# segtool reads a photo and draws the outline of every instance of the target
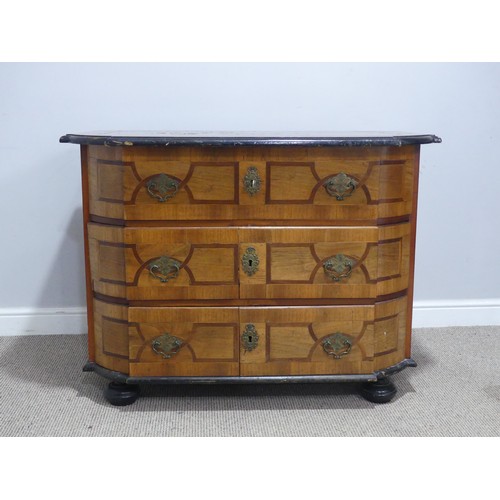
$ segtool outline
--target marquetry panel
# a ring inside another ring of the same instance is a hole
[[[93,291],[105,295],[132,300],[203,299],[237,299],[239,295],[238,274],[238,233],[236,228],[185,229],[175,228],[132,228],[116,227],[97,224],[89,224],[89,250]],[[172,258],[178,265],[177,276],[169,276],[167,281],[162,281],[161,269],[156,270],[151,267],[162,257]]]
[[[127,373],[129,365],[128,361],[129,353],[128,330],[127,307],[122,305],[112,304],[96,300],[93,301],[94,309],[95,355],[96,363],[111,370]]]
[[[404,223],[395,225],[381,226],[378,229],[379,234],[378,249],[378,261],[377,296],[387,295],[408,288],[410,275],[411,227],[410,223]]]
[[[238,231],[234,228],[125,228],[125,241],[133,247],[125,250],[126,268],[127,296],[130,300],[199,299],[238,298],[239,293],[238,280]],[[162,271],[153,271],[151,267],[160,257],[167,257],[175,260],[179,267],[178,273],[165,282],[158,278]]]
[[[382,369],[394,365],[405,359],[405,343],[407,336],[411,336],[411,331],[407,331],[406,319],[407,311],[407,296],[390,301],[378,303],[375,306],[376,319],[375,324],[374,351],[374,369]]]
[[[140,179],[139,183],[129,176],[125,180],[125,188],[129,196],[126,200],[127,207],[126,211],[133,215],[132,205],[150,205],[149,209],[154,209],[159,205],[209,204],[218,203],[234,205],[238,203],[238,173],[237,162],[189,162],[178,160],[166,160],[156,161],[139,160],[135,162],[137,174]],[[180,183],[178,192],[172,198],[165,202],[160,202],[148,193],[147,182],[159,174],[164,174]]]
[[[124,236],[122,227],[93,224],[88,224],[89,251],[91,278],[92,290],[101,294],[119,298],[126,298],[126,289],[125,252],[127,246],[124,242]]]
[[[87,160],[88,164],[89,196],[89,209],[91,214],[96,214],[110,218],[123,219],[124,215],[124,205],[123,178],[126,171],[133,169],[133,163],[129,162],[123,162],[122,157],[122,148],[88,147],[89,152]]]
[[[89,146],[90,213],[97,216],[134,221],[219,220],[255,220],[270,221],[291,220],[308,222],[330,220],[332,224],[373,225],[379,220],[407,217],[411,214],[413,177],[417,166],[418,146],[366,148],[304,148],[300,147],[182,148],[106,148],[102,146]],[[148,183],[162,173],[177,184],[175,195],[161,202],[148,192]],[[327,192],[325,182],[340,174],[345,174],[355,182],[355,189],[349,189],[341,199]],[[259,191],[250,195],[244,187],[244,179],[250,167],[255,168],[261,180]]]
[[[278,299],[297,298],[372,298],[404,290],[408,286],[409,264],[409,224],[401,224],[379,228],[374,227],[356,228],[329,227],[321,228],[293,227],[285,228],[240,228],[240,261],[249,248],[254,248],[259,260],[259,265],[255,274],[249,275],[240,267],[240,298],[265,298]],[[340,255],[352,264],[346,266],[342,272],[333,275],[326,272],[328,261]]]
[[[339,306],[335,307],[289,307],[285,308],[275,307],[245,307],[240,309],[240,332],[249,324],[254,324],[259,337],[257,348],[246,352],[242,344],[240,355],[242,376],[278,375],[360,374],[373,372],[374,346],[374,306]],[[350,351],[338,359],[326,352],[322,345],[326,338],[336,333],[342,333],[351,345]]]
[[[163,220],[219,218],[227,211],[226,219],[236,215],[235,207],[239,200],[239,168],[237,161],[203,157],[187,157],[179,151],[170,151],[166,154],[161,148],[113,148],[113,157],[110,158],[109,148],[98,146],[89,146],[89,157],[90,214],[104,217],[129,220]],[[157,181],[162,173],[177,185],[172,196],[162,200],[154,196],[155,189],[148,189],[150,181]],[[159,156],[158,149],[163,153]]]
[[[129,313],[129,340],[130,374],[136,376],[239,376],[239,317],[237,308],[190,308],[139,308],[131,307]],[[180,346],[174,354],[153,348],[153,342],[165,335],[175,336],[180,342]]]
[[[398,160],[381,160],[378,167],[379,175],[378,208],[378,215],[379,219],[384,219],[392,216],[396,213],[405,214],[411,214],[413,209],[413,199],[418,194],[413,192],[415,177],[415,173],[418,168],[418,147],[413,154],[405,154]]]

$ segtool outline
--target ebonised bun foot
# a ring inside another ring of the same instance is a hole
[[[111,404],[115,406],[124,406],[129,405],[135,402],[139,395],[139,386],[120,383],[114,382],[110,382],[108,386],[104,391],[104,395],[107,401]]]
[[[361,395],[367,400],[376,403],[385,403],[390,402],[395,395],[397,391],[396,387],[392,381],[387,377],[380,378],[375,382],[368,382],[363,384],[360,391]]]

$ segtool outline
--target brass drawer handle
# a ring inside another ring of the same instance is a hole
[[[354,262],[342,254],[338,254],[324,262],[323,266],[326,276],[332,280],[338,282],[345,278],[349,278],[351,275]]]
[[[248,276],[252,276],[254,274],[258,271],[259,263],[260,263],[259,258],[254,247],[248,247],[242,257],[242,266],[244,271]]]
[[[347,355],[351,350],[352,344],[349,338],[341,333],[338,332],[325,338],[322,343],[322,347],[327,354],[333,356],[334,359],[339,359],[342,357]]]
[[[167,333],[154,339],[153,340],[151,345],[154,352],[159,355],[166,359],[169,359],[176,354],[184,344],[183,340]]]
[[[323,184],[327,192],[330,196],[335,197],[338,201],[342,201],[346,197],[351,197],[359,183],[353,178],[349,176],[343,172],[340,173],[334,176],[328,178]]]
[[[259,336],[257,331],[255,325],[251,324],[247,324],[244,331],[242,335],[242,343],[245,351],[251,351],[255,349],[258,345]]]
[[[258,172],[257,168],[253,166],[250,166],[247,171],[246,175],[244,176],[243,183],[245,191],[252,196],[260,191],[261,185],[261,179]]]
[[[174,197],[178,191],[180,183],[179,181],[163,173],[156,175],[149,180],[146,185],[147,191],[151,197],[156,198],[160,202],[165,202]]]
[[[148,266],[148,269],[151,275],[155,278],[159,280],[164,283],[169,281],[169,280],[177,277],[182,263],[172,258],[167,256],[162,256],[152,261]]]

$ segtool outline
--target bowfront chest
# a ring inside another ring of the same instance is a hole
[[[397,391],[388,376],[416,363],[411,359],[411,327],[417,196],[420,145],[441,140],[433,135],[364,134],[190,133],[171,132],[66,134],[60,140],[81,145],[87,293],[89,362],[84,367],[112,380],[104,395],[115,406],[134,403],[142,383],[360,382],[362,396],[373,402],[388,402]]]

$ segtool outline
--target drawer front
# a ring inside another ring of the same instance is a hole
[[[198,153],[193,157],[189,154],[190,148],[185,150],[154,148],[108,148],[97,146],[90,146],[88,156],[90,193],[89,194],[90,213],[102,217],[130,220],[186,220],[231,219],[237,216],[237,208],[239,200],[239,169],[237,161]]]
[[[94,300],[95,360],[102,367],[139,377],[170,376],[243,376],[344,374],[368,373],[400,363],[405,357],[407,298],[403,297],[369,306],[291,307],[182,307],[131,307]]]
[[[356,374],[372,373],[374,364],[374,306],[338,307],[240,308],[240,332],[253,331],[253,337],[258,336],[258,344],[251,350],[242,345],[240,357],[241,363],[240,372],[242,376]]]
[[[325,298],[372,298],[405,290],[408,286],[409,264],[409,223],[391,226],[358,228],[240,228],[240,297],[246,299],[253,298],[290,299],[299,297],[304,299]]]
[[[130,375],[142,377],[160,376],[239,376],[239,319],[238,308],[140,308],[130,307],[129,312],[129,339]]]
[[[418,161],[418,146],[408,146],[397,148],[206,148],[109,148],[91,145],[88,158],[90,182],[90,210],[92,215],[129,220],[257,220],[270,221],[291,220],[304,221],[308,220],[347,224],[374,224],[377,220],[410,215],[412,207],[413,177]]]
[[[238,230],[234,228],[198,228],[194,229],[182,228],[125,228],[125,241],[131,246],[126,256],[127,281],[131,284],[127,289],[127,295],[130,300],[197,299],[235,299],[239,297],[238,274]]]
[[[240,358],[240,376],[291,375],[364,374],[396,364],[405,358],[406,321],[406,311],[407,299],[404,297],[370,306],[292,307],[285,308],[275,307],[240,308],[240,330],[242,337],[247,333],[247,343],[242,339]],[[254,344],[247,344],[249,334]]]
[[[93,290],[102,294],[132,300],[170,300],[237,299],[239,295],[238,276],[238,230],[233,228],[180,229],[174,228],[132,228],[114,227],[96,224],[89,224],[89,244]]]
[[[332,158],[312,158],[307,161],[286,160],[262,162],[259,166],[259,171],[265,172],[266,186],[264,196],[266,218],[285,219],[289,218],[300,219],[352,221],[369,221],[391,217],[400,217],[411,213],[412,188],[414,163],[412,159],[403,154],[396,155],[396,159],[388,159],[393,156],[379,151],[377,156],[355,157],[343,150],[332,154]]]
[[[132,300],[275,299],[293,299],[338,298],[342,299],[373,298],[402,291],[408,287],[409,274],[410,224],[404,223],[390,226],[349,228],[296,228],[134,228],[89,224],[89,244],[93,290],[100,294]]]

